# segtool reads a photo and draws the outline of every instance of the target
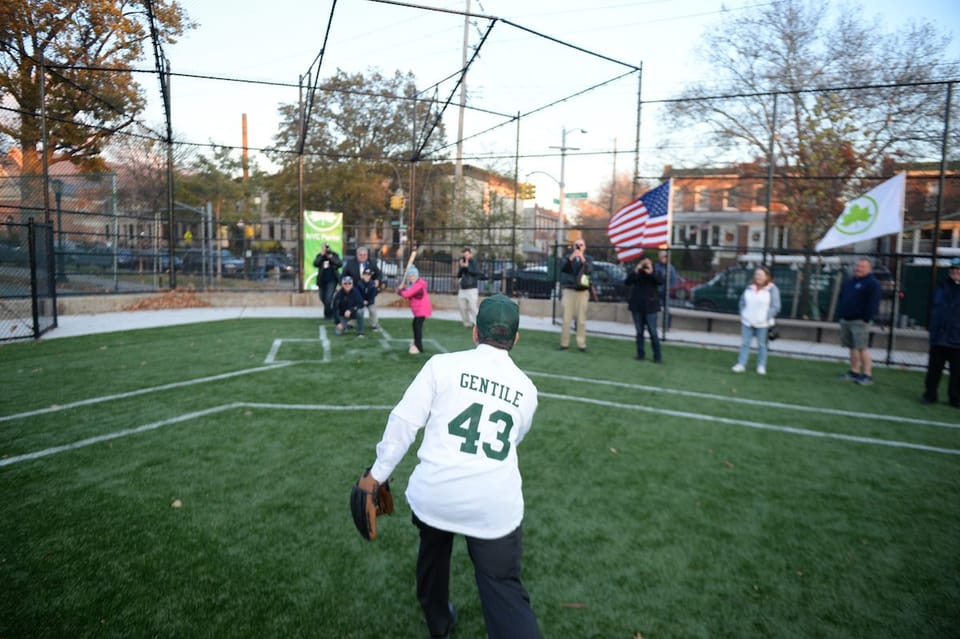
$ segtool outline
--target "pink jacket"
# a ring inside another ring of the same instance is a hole
[[[399,289],[399,294],[403,297],[409,300],[410,306],[414,317],[422,317],[426,318],[432,316],[432,307],[428,293],[426,280],[420,278],[407,288]]]

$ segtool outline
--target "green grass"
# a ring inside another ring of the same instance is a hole
[[[414,592],[416,534],[402,493],[416,459],[413,448],[394,475],[398,512],[380,522],[380,537],[370,544],[357,535],[348,511],[348,491],[361,469],[370,464],[389,411],[424,361],[406,354],[409,320],[383,321],[395,342],[332,336],[326,362],[316,320],[247,319],[0,346],[0,637],[419,637],[425,634]],[[960,629],[960,410],[918,404],[923,373],[877,368],[872,388],[836,381],[844,363],[771,358],[767,377],[729,372],[733,353],[666,344],[664,365],[633,361],[631,341],[590,337],[590,353],[556,352],[557,334],[523,332],[514,356],[542,392],[534,428],[519,449],[526,501],[524,574],[545,638],[828,637],[956,637]],[[481,612],[464,543],[455,544],[452,595],[460,610],[457,638],[485,637]],[[460,323],[430,320],[424,335],[451,351],[472,346]],[[20,462],[20,456],[101,436],[98,442]],[[273,367],[264,362],[278,338],[281,344]],[[322,408],[332,405],[363,406],[343,412]],[[111,435],[139,427],[147,429],[121,437]]]

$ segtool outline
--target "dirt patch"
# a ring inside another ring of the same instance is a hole
[[[179,289],[166,292],[162,294],[146,298],[128,306],[123,309],[127,311],[148,310],[160,310],[194,308],[212,307],[212,305],[200,297],[194,290],[186,289]]]

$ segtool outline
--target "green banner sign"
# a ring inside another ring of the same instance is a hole
[[[313,264],[314,259],[317,254],[322,252],[324,244],[329,244],[332,250],[343,259],[343,214],[335,212],[304,211],[303,244],[303,271],[302,276],[303,290],[318,290],[317,281],[318,270]]]

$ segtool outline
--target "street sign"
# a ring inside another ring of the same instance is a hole
[[[392,221],[390,222],[391,226],[396,227],[399,225],[399,221]],[[400,226],[401,230],[405,230],[408,228],[407,224],[402,224],[404,225]]]
[[[587,192],[574,192],[570,193],[564,193],[565,199],[566,200],[585,199],[589,196]],[[553,202],[555,205],[559,205],[559,199],[555,198],[554,197]]]

